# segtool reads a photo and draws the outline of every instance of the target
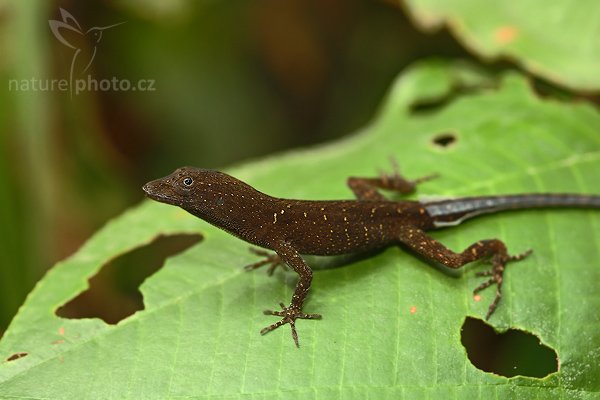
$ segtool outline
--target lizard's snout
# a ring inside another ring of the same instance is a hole
[[[153,191],[153,182],[149,182],[145,184],[144,184],[142,188],[146,195],[150,196]]]
[[[148,197],[155,199],[157,198],[160,193],[160,185],[159,181],[155,180],[147,183],[143,185],[142,189]]]
[[[145,192],[146,196],[154,200],[164,203],[176,205],[180,205],[181,201],[181,195],[176,192],[170,183],[170,179],[165,178],[155,180],[151,181],[142,186],[142,190]]]

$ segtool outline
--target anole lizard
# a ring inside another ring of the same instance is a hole
[[[294,341],[298,347],[298,338],[295,327],[295,319],[321,319],[320,314],[303,313],[303,305],[312,282],[312,272],[300,254],[331,255],[363,252],[399,243],[426,259],[456,269],[476,260],[490,259],[492,269],[477,275],[490,278],[475,289],[474,293],[496,284],[496,295],[488,309],[486,320],[490,317],[500,301],[504,270],[507,262],[521,260],[532,251],[510,256],[503,241],[496,239],[480,240],[457,254],[428,235],[426,231],[458,224],[473,216],[507,210],[558,207],[581,208],[600,208],[600,195],[560,194],[527,194],[472,197],[427,202],[387,200],[377,189],[385,189],[407,194],[414,191],[417,184],[434,177],[430,176],[410,181],[404,178],[397,172],[375,178],[348,177],[347,184],[359,200],[320,201],[295,200],[272,197],[258,191],[240,180],[221,172],[184,166],[166,177],[146,183],[143,188],[148,197],[160,202],[178,206],[198,217],[252,244],[276,251],[276,256],[260,251],[254,252],[267,258],[245,268],[251,270],[270,263],[269,274],[280,264],[285,263],[298,274],[299,278],[289,306],[280,303],[281,311],[266,310],[265,314],[279,316],[281,320],[261,330],[261,335],[289,323]]]

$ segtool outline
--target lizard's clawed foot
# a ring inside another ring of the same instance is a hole
[[[424,176],[417,178],[412,181],[415,185],[424,182],[432,180],[440,177],[440,174],[438,173],[432,173],[432,174]]]
[[[246,266],[243,268],[247,271],[251,271],[259,268],[265,265],[269,264],[267,271],[267,275],[272,276],[276,268],[280,265],[283,270],[287,269],[286,265],[276,253],[272,253],[261,249],[251,248],[250,247],[250,251],[255,254],[264,257],[264,259],[255,263]]]
[[[502,296],[502,290],[503,276],[507,262],[514,261],[518,261],[523,259],[532,253],[532,250],[528,250],[521,254],[513,256],[499,254],[491,258],[492,269],[490,270],[476,273],[476,276],[487,277],[491,277],[473,290],[473,293],[476,294],[494,284],[496,284],[496,294],[494,299],[490,305],[485,319],[488,320],[495,310]]]
[[[398,163],[395,157],[391,157],[390,162],[392,169],[392,173],[387,173],[383,171],[380,171],[380,177],[381,181],[385,187],[398,190],[401,192],[410,193],[415,189],[416,185],[439,177],[439,174],[436,173],[418,178],[413,180],[408,180],[401,175]]]
[[[281,311],[264,310],[264,315],[273,315],[282,317],[281,320],[267,327],[263,328],[260,332],[261,336],[285,324],[290,324],[293,339],[297,347],[299,346],[298,336],[295,327],[295,319],[321,319],[321,314],[313,314],[303,313],[300,308],[291,305],[287,307],[282,303],[280,303]]]

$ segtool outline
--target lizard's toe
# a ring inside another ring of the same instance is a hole
[[[282,317],[281,320],[264,328],[259,333],[263,335],[285,324],[289,324],[290,326],[293,339],[297,347],[299,346],[298,336],[295,327],[295,319],[321,319],[322,317],[320,314],[304,313],[299,308],[292,306],[286,307],[283,303],[279,303],[282,311],[265,310],[263,313],[267,315],[273,315]]]

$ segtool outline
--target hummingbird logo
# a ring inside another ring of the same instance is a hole
[[[123,24],[124,22],[102,27],[93,27],[85,31],[73,16],[69,12],[60,7],[60,13],[62,20],[49,20],[50,29],[54,35],[61,43],[75,51],[71,62],[70,71],[70,84],[72,89],[73,76],[76,70],[81,74],[85,73],[90,67],[97,53],[98,48],[104,32],[106,30]]]

